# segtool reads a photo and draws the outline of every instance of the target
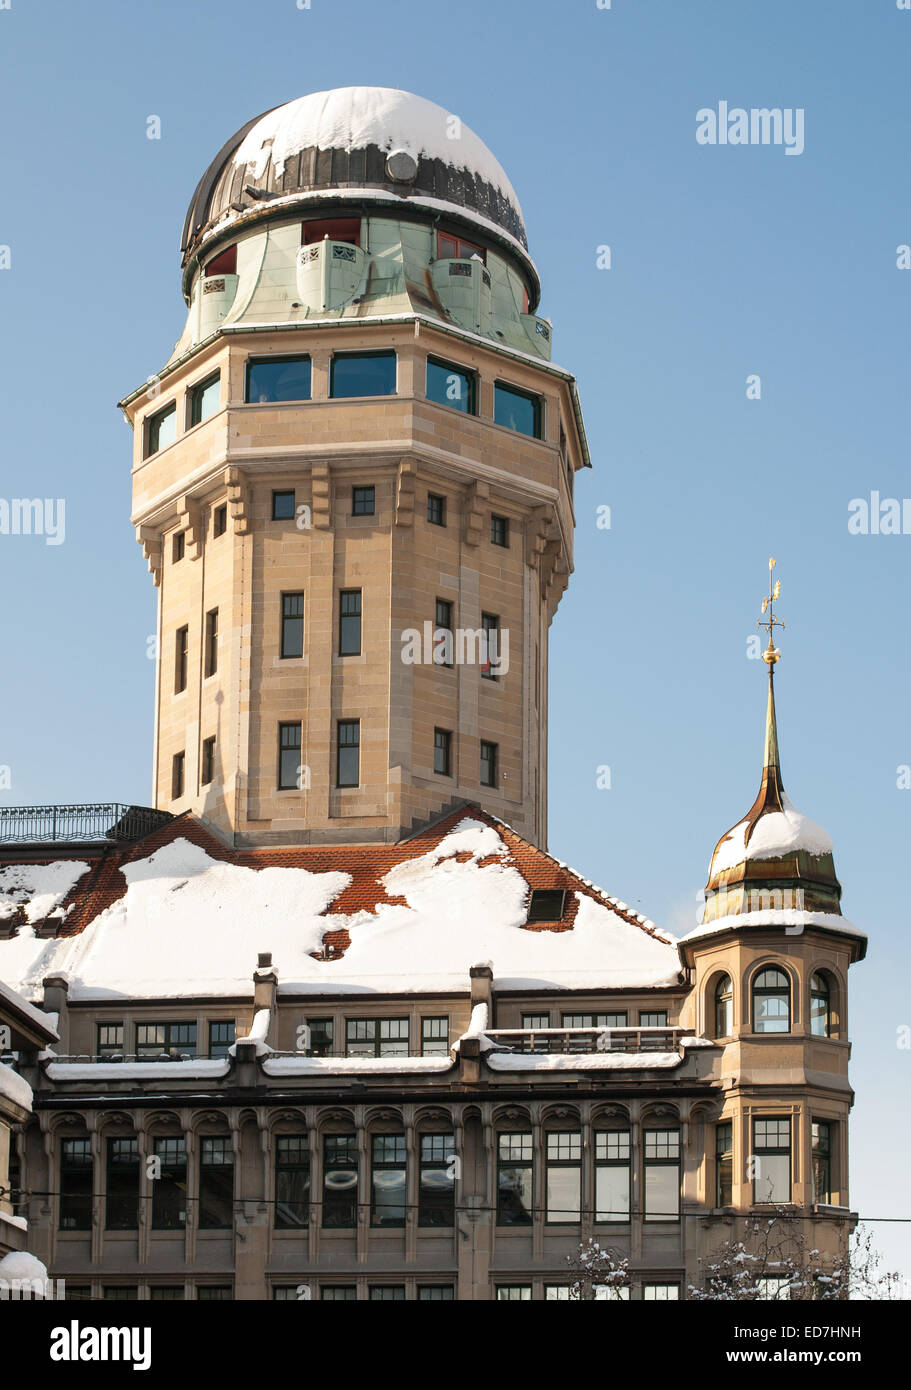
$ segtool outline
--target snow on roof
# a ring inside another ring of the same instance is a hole
[[[374,145],[385,151],[406,151],[416,159],[422,155],[472,172],[507,196],[521,215],[517,196],[499,162],[479,137],[444,108],[412,93],[381,87],[345,87],[305,95],[264,115],[251,129],[234,154],[234,165],[251,164],[253,176],[260,179],[271,155],[275,175],[280,175],[287,157],[307,148],[358,150]]]
[[[31,1004],[19,993],[0,981],[0,1005],[5,1003],[15,1011],[39,1026],[43,1030],[50,1031],[56,1039],[58,1035],[56,1030],[57,1016],[49,1014],[36,1008]]]
[[[765,909],[737,914],[729,914],[699,925],[680,940],[687,941],[734,928],[739,930],[747,928],[782,927],[791,929],[791,935],[798,935],[800,930],[807,927],[825,928],[866,940],[866,933],[841,915],[814,911],[783,909]]]
[[[679,1066],[682,1061],[680,1052],[652,1052],[637,1053],[545,1054],[530,1054],[488,1053],[485,1059],[488,1066],[495,1071],[519,1071],[633,1070],[647,1070]]]
[[[33,1094],[30,1086],[21,1076],[5,1064],[0,1063],[0,1094],[27,1110],[31,1111]]]
[[[22,908],[28,924],[43,920],[54,911],[89,868],[87,863],[76,860],[67,860],[44,864],[19,863],[0,868],[0,919],[12,917]]]
[[[776,858],[802,850],[816,857],[834,852],[832,842],[825,830],[795,809],[787,796],[782,794],[783,811],[768,812],[758,819],[746,847],[744,838],[748,823],[746,819],[733,828],[719,843],[714,854],[711,869],[713,874],[732,868],[748,860]]]
[[[465,992],[470,967],[480,959],[491,960],[499,987],[648,988],[677,984],[680,966],[675,945],[583,891],[571,892],[566,928],[557,931],[526,926],[529,883],[517,866],[516,853],[529,873],[554,874],[542,855],[512,833],[515,855],[494,823],[467,815],[441,825],[435,842],[430,832],[408,845],[282,856],[335,867],[318,871],[283,864],[254,868],[233,862],[212,842],[209,849],[179,835],[179,822],[168,828],[153,853],[120,864],[127,891],[69,938],[38,939],[30,926],[0,945],[0,974],[34,995],[49,972],[68,975],[71,999],[249,995],[257,953],[271,951],[282,994]],[[358,858],[389,866],[367,892],[353,893],[352,912],[338,906],[353,877],[341,868]],[[341,942],[335,959],[321,959],[325,937]]]

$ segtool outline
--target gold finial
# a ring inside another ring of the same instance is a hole
[[[781,585],[779,579],[774,582],[772,577],[776,562],[774,558],[769,557],[769,595],[762,600],[762,615],[768,615],[767,621],[757,620],[757,626],[768,631],[769,635],[768,647],[763,653],[763,659],[771,669],[779,659],[781,654],[774,644],[774,629],[780,626],[783,630],[786,626],[784,621],[776,616],[774,609],[774,603],[779,598]]]

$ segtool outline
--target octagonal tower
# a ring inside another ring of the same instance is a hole
[[[135,431],[132,518],[160,594],[154,774],[156,806],[202,814],[234,844],[395,841],[460,799],[476,801],[540,846],[546,842],[547,632],[572,569],[573,479],[588,458],[574,379],[550,360],[551,324],[536,313],[540,289],[516,195],[494,156],[456,117],[420,97],[383,88],[347,88],[295,100],[249,123],[227,142],[201,179],[187,214],[182,245],[187,324],[165,368],[120,403]]]

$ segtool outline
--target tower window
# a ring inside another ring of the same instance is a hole
[[[831,1035],[831,1008],[830,991],[827,979],[823,974],[817,972],[811,977],[810,986],[810,1026],[812,1035],[827,1037]]]
[[[475,257],[486,263],[486,252],[482,247],[463,238],[450,233],[439,231],[437,238],[437,259],[470,259]]]
[[[426,395],[428,400],[468,414],[476,414],[476,379],[474,374],[450,363],[430,357],[427,359],[426,382]]]
[[[355,486],[352,490],[352,515],[375,515],[375,486]]]
[[[427,501],[427,519],[429,523],[439,526],[446,526],[446,500],[444,496],[429,493]]]
[[[433,656],[434,664],[450,668],[452,667],[454,654],[453,647],[453,602],[437,598],[435,602],[435,625],[433,649]]]
[[[332,359],[330,373],[330,397],[335,398],[380,396],[396,394],[396,355],[393,350],[379,353],[336,353]]]
[[[780,1203],[790,1201],[791,1194],[790,1119],[785,1118],[754,1119],[753,1126],[753,1199],[755,1203]]]
[[[185,775],[185,752],[181,751],[173,755],[172,764],[172,800],[178,800],[184,795]]]
[[[829,1205],[833,1200],[832,1163],[832,1133],[834,1126],[829,1122],[812,1120],[812,1129],[813,1201],[818,1204]]]
[[[281,635],[280,654],[282,658],[300,658],[303,654],[304,620],[304,593],[288,593],[281,596]]]
[[[289,520],[294,518],[295,512],[295,491],[272,491],[272,520]]]
[[[173,443],[176,439],[177,427],[177,412],[176,401],[172,402],[148,418],[145,455],[150,456]]]
[[[245,399],[247,403],[271,403],[308,401],[311,397],[311,362],[308,355],[280,357],[252,358],[247,361]]]
[[[188,636],[189,630],[188,626],[183,626],[176,631],[175,638],[175,677],[174,688],[176,694],[185,690],[187,686],[188,652]]]
[[[753,981],[753,1028],[755,1033],[786,1033],[790,1031],[790,987],[787,975],[781,970],[772,968],[759,971]]]
[[[564,913],[566,891],[561,889],[551,890],[539,890],[531,891],[526,921],[530,923],[548,921],[560,921]]]
[[[201,781],[202,785],[210,785],[214,778],[215,750],[216,740],[215,736],[210,736],[203,741],[202,748]]]
[[[451,751],[452,735],[450,731],[438,728],[434,729],[434,773],[447,777],[451,775]]]
[[[362,590],[341,591],[339,611],[339,655],[358,655],[361,651],[362,627]]]
[[[237,245],[235,244],[221,251],[206,264],[204,271],[204,276],[209,277],[217,275],[236,274],[237,260]]]
[[[192,388],[189,394],[190,398],[190,425],[194,426],[200,423],[216,412],[219,408],[221,391],[220,382],[220,372],[216,372]]]
[[[542,435],[542,402],[540,397],[496,381],[494,389],[494,415],[495,423],[528,436],[540,439]]]
[[[714,1038],[722,1038],[731,1036],[733,1032],[733,989],[731,977],[725,973],[719,978],[715,988],[714,997]]]
[[[175,534],[172,541],[172,563],[178,563],[184,558],[185,552],[185,532],[182,531]]]
[[[227,529],[227,504],[223,504],[213,509],[213,537],[218,538],[225,534]]]
[[[337,786],[341,788],[359,786],[360,720],[340,720],[337,726]]]
[[[497,775],[498,745],[488,741],[482,740],[480,744],[480,781],[482,786],[493,787],[497,786]]]
[[[491,543],[500,547],[509,548],[509,518],[492,513],[490,520],[490,535]]]
[[[206,613],[205,634],[205,676],[208,677],[216,673],[218,664],[218,609],[216,608]]]
[[[301,229],[301,245],[309,245],[327,238],[331,241],[345,242],[356,246],[360,245],[361,222],[359,218],[336,218],[332,219],[316,219],[303,222]]]
[[[279,774],[278,785],[279,789],[300,789],[300,781],[302,738],[301,722],[279,723]]]

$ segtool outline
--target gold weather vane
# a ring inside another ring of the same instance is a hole
[[[767,615],[767,620],[757,619],[757,626],[769,632],[769,641],[767,649],[763,653],[763,659],[771,668],[780,658],[780,652],[774,645],[774,631],[776,627],[786,628],[785,621],[777,617],[774,611],[774,604],[780,596],[780,580],[773,581],[772,575],[777,561],[771,556],[768,563],[769,567],[769,595],[762,600],[762,616]]]

